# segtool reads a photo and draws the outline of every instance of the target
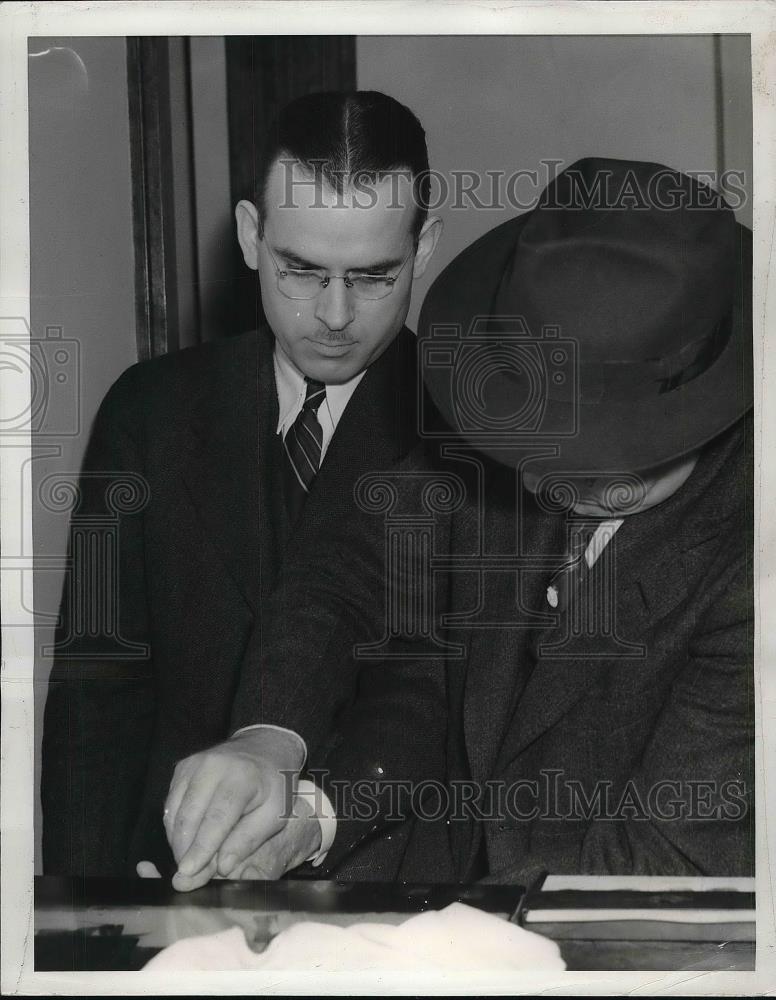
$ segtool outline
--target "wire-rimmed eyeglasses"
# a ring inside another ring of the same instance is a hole
[[[286,297],[293,300],[307,300],[315,298],[323,289],[327,288],[332,279],[341,279],[356,298],[367,300],[379,300],[390,294],[399,276],[414,253],[414,247],[408,252],[395,274],[377,274],[365,272],[349,271],[342,275],[329,274],[318,269],[281,268],[267,242],[267,249],[276,271],[277,285],[280,292]]]

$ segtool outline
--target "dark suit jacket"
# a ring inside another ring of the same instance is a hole
[[[130,368],[110,390],[96,418],[80,482],[81,497],[72,519],[71,561],[44,721],[42,790],[44,867],[46,872],[112,876],[132,872],[138,859],[154,860],[163,872],[172,870],[172,859],[161,824],[162,806],[176,761],[228,737],[238,726],[263,721],[294,726],[293,713],[279,710],[271,671],[279,671],[293,703],[316,697],[293,659],[271,660],[272,670],[244,685],[243,665],[269,642],[269,622],[281,636],[287,628],[283,568],[303,574],[307,558],[352,502],[353,484],[362,473],[392,467],[415,440],[415,338],[406,328],[361,380],[341,420],[297,526],[289,532],[283,505],[271,335],[265,330],[165,356]],[[344,726],[368,727],[378,740],[371,744],[383,763],[401,773],[441,768],[440,735],[446,722],[439,671],[422,670],[400,680],[361,672],[357,691],[350,661],[353,636],[344,630],[330,638],[325,651],[330,670],[326,704],[305,731],[310,763],[346,774],[363,740],[342,733],[338,749],[332,749],[328,725],[341,710]],[[401,859],[402,838],[375,853],[373,870],[392,878]],[[107,523],[119,538],[89,557],[82,546],[91,526],[103,531]],[[436,720],[433,726],[417,725],[418,740],[396,741],[396,726],[413,721],[415,711]],[[344,824],[333,857],[348,853]],[[361,713],[351,707],[361,698]]]
[[[417,449],[387,482],[395,495],[391,517],[429,515],[409,493],[441,471],[458,478],[460,499],[435,517],[432,562],[438,571],[393,582],[407,603],[433,607],[441,640],[459,644],[463,653],[446,655],[449,724],[446,752],[450,808],[437,820],[411,824],[409,849],[426,879],[475,879],[487,872],[497,880],[523,882],[542,868],[564,873],[750,874],[753,864],[752,458],[750,416],[706,447],[687,483],[663,504],[627,519],[592,572],[594,581],[613,567],[614,620],[565,643],[567,620],[551,613],[543,597],[549,575],[564,551],[566,516],[547,512],[517,486],[515,472],[477,457],[468,446],[454,445],[442,461],[429,446]],[[272,652],[279,663],[313,647],[312,637],[365,623],[375,607],[366,597],[386,590],[386,517],[354,508],[342,529],[326,538],[332,552],[319,551],[309,577],[294,575],[289,600],[306,608],[293,633],[273,637]],[[307,687],[325,704],[329,678],[324,655],[307,656]],[[310,702],[294,700],[294,727],[303,733],[311,723]],[[493,809],[488,799],[500,790],[522,790],[511,807]],[[394,649],[411,660],[420,636],[407,634]],[[373,640],[385,631],[385,615],[371,623]],[[386,659],[382,666],[388,678],[402,660]],[[468,807],[453,795],[454,786],[467,789]],[[344,538],[360,540],[348,549]],[[282,698],[282,682],[272,688]],[[242,677],[250,685],[251,668]]]
[[[494,880],[525,882],[542,869],[562,873],[749,875],[754,865],[753,729],[752,470],[751,415],[705,448],[689,480],[666,502],[626,519],[592,572],[592,591],[603,585],[612,594],[614,615],[570,639],[567,613],[547,627],[477,631],[470,635],[466,675],[458,686],[466,758],[459,763],[480,786],[491,779],[505,789],[523,786],[513,808],[483,821],[452,824],[459,876],[466,878],[483,845]],[[563,536],[553,518],[526,497],[521,518],[526,548],[535,552],[562,551]],[[514,521],[496,508],[490,522],[490,542],[503,551],[514,550]],[[542,569],[521,580],[523,606],[540,609],[548,573]],[[490,597],[492,608],[515,607],[515,580],[503,573]],[[451,605],[460,609],[467,601],[465,580],[453,588]],[[453,533],[453,549],[465,543]]]

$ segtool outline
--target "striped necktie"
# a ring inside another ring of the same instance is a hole
[[[322,450],[323,430],[317,418],[317,410],[326,398],[326,386],[318,381],[306,378],[307,387],[305,399],[301,411],[284,437],[284,484],[286,504],[292,523],[296,521],[303,506],[305,499],[320,466]]]
[[[588,571],[585,552],[597,527],[597,523],[586,523],[578,526],[572,533],[564,560],[551,577],[546,592],[547,602],[553,609],[563,612],[568,610],[571,601],[578,592],[584,576]]]

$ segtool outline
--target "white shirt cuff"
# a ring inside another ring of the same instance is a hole
[[[232,738],[250,730],[261,728],[270,729],[285,733],[293,737],[298,741],[303,753],[303,760],[300,769],[304,767],[307,759],[307,749],[306,744],[302,737],[294,731],[286,728],[270,724],[253,724],[241,728],[232,734]]]
[[[336,835],[337,825],[336,815],[330,801],[326,795],[313,781],[306,779],[299,779],[296,795],[307,800],[320,824],[321,832],[321,841],[319,849],[306,860],[316,867],[322,864],[332,845]]]

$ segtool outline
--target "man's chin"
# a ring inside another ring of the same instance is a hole
[[[298,366],[306,376],[330,384],[341,384],[347,382],[361,372],[367,366],[361,359],[355,341],[341,344],[309,341],[303,357],[300,357]]]

